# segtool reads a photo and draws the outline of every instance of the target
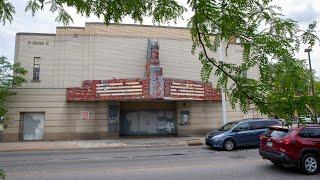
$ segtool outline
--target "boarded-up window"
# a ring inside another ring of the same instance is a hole
[[[27,113],[21,113],[23,122],[23,140],[42,140],[44,136],[44,126],[45,114],[42,112],[29,112]]]

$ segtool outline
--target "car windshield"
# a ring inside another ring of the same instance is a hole
[[[230,130],[238,124],[238,122],[231,122],[229,123],[228,123],[222,126],[219,130],[220,131],[229,131]]]
[[[261,135],[264,135],[268,137],[279,138],[281,138],[285,136],[289,133],[289,130],[287,129],[278,129],[268,128],[268,130]]]

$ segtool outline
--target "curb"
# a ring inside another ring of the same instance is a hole
[[[28,148],[21,148],[17,147],[9,148],[1,148],[0,146],[0,152],[8,152],[27,151],[51,151],[68,150],[72,150],[91,149],[116,149],[135,148],[147,148],[166,147],[171,147],[188,146],[188,144],[186,143],[163,144],[148,144],[140,145],[132,144],[130,145],[122,143],[121,144],[104,146],[100,144],[101,145],[96,146],[84,145],[79,145],[60,147],[49,147],[51,146]]]
[[[204,144],[202,140],[191,140],[187,141],[188,146],[199,146]]]
[[[117,141],[112,142],[104,141],[70,141],[42,142],[26,142],[4,143],[0,143],[0,152],[28,151],[49,151],[70,150],[93,149],[114,149],[137,148],[144,148],[171,147],[175,147],[199,146],[204,144],[204,140],[200,138],[195,138],[193,139],[183,139],[177,140],[177,139],[166,141],[157,142],[156,140],[152,142],[147,142],[144,144],[139,141],[134,141],[130,142],[130,141],[125,142]]]

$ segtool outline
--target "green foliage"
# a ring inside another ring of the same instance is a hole
[[[106,24],[108,24],[111,22],[119,23],[126,16],[130,17],[137,22],[142,23],[143,17],[148,16],[153,16],[153,23],[163,23],[171,21],[175,21],[179,18],[182,18],[182,14],[186,11],[186,8],[181,6],[174,0],[98,0],[94,1],[90,0],[84,1],[86,0],[29,0],[26,7],[26,11],[31,11],[32,15],[37,11],[41,9],[46,5],[50,7],[50,11],[58,13],[57,21],[67,25],[73,21],[72,17],[68,13],[65,9],[65,7],[72,7],[76,9],[78,13],[84,16],[89,16],[92,14],[98,17],[103,17]]]
[[[309,92],[310,82],[312,75],[306,67],[305,61],[294,59],[285,59],[273,65],[273,71],[272,75],[268,77],[270,83],[268,83],[269,88],[267,96],[267,101],[268,103],[264,110],[264,112],[286,119],[290,119],[294,116],[303,115],[303,116],[307,115],[314,114],[313,108],[320,108],[320,97],[316,97],[310,96],[310,90]]]
[[[315,95],[319,97],[320,97],[320,81],[318,77],[314,82]]]
[[[11,23],[13,19],[13,15],[15,12],[15,10],[11,3],[6,0],[0,0],[0,22],[2,22],[4,26],[6,22],[10,22]]]
[[[307,30],[300,29],[296,21],[285,18],[280,14],[280,8],[270,5],[271,0],[225,0],[217,1],[195,0],[188,0],[195,13],[189,24],[193,41],[193,53],[197,48],[201,51],[199,57],[200,60],[205,67],[204,59],[215,67],[214,75],[218,76],[218,87],[226,90],[229,96],[231,104],[235,106],[238,102],[245,113],[251,103],[255,104],[261,113],[278,115],[280,117],[288,118],[295,114],[306,114],[309,109],[314,106],[317,101],[314,97],[310,97],[308,91],[310,76],[302,61],[296,60],[293,56],[300,48],[300,43],[307,43],[311,48],[320,40],[316,35],[316,22],[311,23]],[[242,63],[238,64],[221,62],[208,54],[219,53],[220,48],[223,47],[221,42],[227,42],[227,47],[222,51],[227,54],[229,45],[236,39],[241,43],[243,48]],[[257,66],[260,70],[261,74],[259,78],[243,78],[240,73],[256,68]],[[209,78],[206,72],[201,72],[205,77]],[[214,33],[215,40],[211,39]],[[208,73],[213,70],[209,69]]]
[[[11,89],[12,87],[16,87],[27,81],[22,77],[28,72],[25,69],[20,66],[20,64],[11,64],[11,63],[7,61],[6,57],[1,56],[3,57],[0,57],[0,117],[5,117],[5,120],[0,122],[0,123],[4,123],[4,127],[6,127],[6,122],[8,122],[8,120],[5,115],[6,115],[7,111],[6,106],[6,99],[7,97],[15,94]]]
[[[25,12],[30,11],[31,11],[32,15],[33,16],[34,16],[36,12],[40,10],[41,4],[36,0],[29,0],[26,6],[25,11]]]
[[[0,179],[4,180],[6,176],[4,171],[1,169],[0,170]]]
[[[318,36],[316,36],[316,27],[317,23],[318,22],[314,21],[310,24],[309,25],[307,31],[304,32],[302,36],[303,40],[303,43],[309,44],[309,47],[312,47],[317,43],[315,42],[319,42],[320,40]]]
[[[73,20],[69,14],[63,9],[62,8],[59,12],[59,14],[56,19],[57,22],[62,22],[64,24],[71,24],[69,23],[73,22]]]
[[[263,113],[289,118],[294,114],[303,114],[317,106],[318,99],[308,95],[309,78],[313,75],[308,74],[303,61],[294,58],[294,54],[298,52],[301,44],[306,44],[311,48],[315,46],[319,40],[315,21],[310,24],[307,29],[301,29],[296,21],[284,17],[281,13],[281,8],[271,5],[272,0],[187,0],[187,7],[183,7],[175,0],[70,0],[29,0],[25,9],[33,14],[37,11],[43,10],[44,6],[49,6],[51,11],[58,14],[56,20],[65,24],[72,22],[72,18],[64,8],[69,7],[76,9],[77,13],[86,16],[95,15],[103,18],[106,24],[112,22],[119,23],[125,17],[130,17],[137,22],[142,23],[144,16],[152,17],[154,23],[166,23],[180,19],[188,6],[194,13],[188,23],[193,44],[191,53],[199,52],[199,59],[202,64],[201,77],[203,81],[209,81],[212,74],[218,77],[217,87],[225,90],[232,105],[240,104],[241,109],[245,112],[252,103]],[[219,51],[228,57],[228,49],[237,40],[243,48],[242,63],[234,62],[225,62],[212,55]],[[0,0],[0,20],[4,23],[12,20],[13,8],[10,4]],[[243,77],[242,74],[256,68],[260,69],[260,77]],[[3,11],[8,8],[12,11]]]

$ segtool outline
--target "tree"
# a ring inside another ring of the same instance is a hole
[[[320,78],[317,78],[314,82],[315,94],[316,96],[320,97]]]
[[[13,64],[9,62],[8,62],[6,57],[2,56],[1,58],[0,56],[0,126],[6,128],[9,121],[9,120],[6,115],[7,111],[6,104],[6,100],[8,96],[11,96],[16,94],[13,90],[12,92],[12,87],[17,87],[19,86],[26,81],[23,76],[27,73],[27,69],[26,71],[23,67],[21,67],[19,63]],[[5,179],[6,176],[4,171],[0,168],[0,179]],[[2,134],[1,130],[3,129],[1,128],[0,132],[0,136]],[[1,9],[0,11],[0,16],[1,14]],[[0,4],[1,6],[1,2],[0,0]],[[1,20],[1,15],[0,18]]]
[[[6,58],[2,56],[1,58],[0,56],[0,119],[1,117],[0,125],[4,126],[4,128],[6,128],[8,120],[6,116],[7,111],[6,104],[6,98],[9,96],[16,94],[16,93],[12,91],[12,87],[14,86],[15,87],[19,86],[26,81],[23,76],[28,72],[25,69],[21,67],[19,63],[15,64],[10,64],[12,63],[8,62]]]
[[[318,76],[316,79],[315,77],[314,86],[315,92],[315,96],[318,98],[320,98],[320,80]],[[317,115],[319,118],[320,116],[320,108],[318,105],[316,109]]]
[[[193,42],[192,53],[198,52],[199,59],[203,65],[201,76],[203,81],[207,81],[213,73],[218,78],[218,88],[225,90],[230,99],[231,105],[239,104],[242,110],[246,112],[250,104],[254,104],[262,114],[272,114],[272,108],[266,107],[270,100],[270,94],[275,94],[272,83],[269,77],[272,73],[272,66],[273,62],[295,62],[294,54],[300,49],[300,43],[308,44],[311,49],[320,39],[316,36],[316,21],[312,22],[306,30],[301,29],[298,25],[296,21],[284,17],[281,13],[281,8],[271,5],[272,0],[188,0],[186,7],[180,4],[175,0],[71,0],[29,0],[26,6],[26,11],[30,11],[32,15],[46,6],[50,7],[50,11],[59,13],[56,20],[65,24],[72,22],[72,18],[65,9],[65,7],[72,7],[76,9],[78,13],[84,16],[88,16],[92,14],[98,17],[103,17],[106,24],[113,22],[118,23],[127,15],[137,22],[143,23],[143,17],[148,16],[153,18],[154,23],[165,23],[179,19],[188,8],[192,10],[193,14],[188,24]],[[243,60],[242,64],[231,63],[227,63],[219,59],[214,58],[211,54],[216,53],[220,50],[228,57],[228,48],[235,40],[242,44],[243,50],[242,58]],[[0,18],[3,23],[11,22],[14,11],[14,7],[6,0],[0,0]],[[258,66],[261,74],[258,79],[241,77],[242,73]],[[291,107],[288,100],[286,106]]]
[[[272,65],[271,68],[272,74],[266,77],[266,84],[268,84],[269,88],[267,96],[267,103],[265,107],[271,116],[276,116],[282,118],[286,120],[290,120],[295,116],[303,116],[310,115],[315,113],[313,107],[319,109],[320,105],[320,97],[316,96],[317,97],[310,96],[310,82],[312,75],[308,69],[304,60],[292,59],[285,59],[287,60],[280,61]],[[291,124],[291,121],[287,121],[287,124]]]
[[[0,179],[5,179],[5,172],[4,171],[0,169]]]

